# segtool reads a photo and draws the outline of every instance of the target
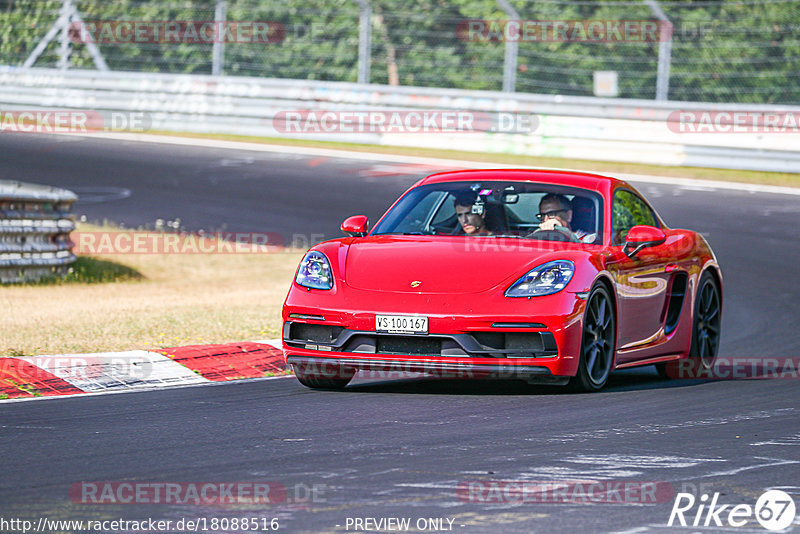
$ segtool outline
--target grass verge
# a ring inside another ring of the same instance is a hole
[[[800,187],[800,173],[785,173],[694,167],[682,167],[589,160],[580,160],[482,152],[467,152],[463,151],[409,147],[395,147],[324,141],[216,134],[205,134],[161,131],[152,134],[192,138],[215,139],[286,146],[316,147],[320,148],[373,153],[449,159],[467,162],[489,162],[525,166],[563,168],[595,172],[637,174],[689,178],[794,187]]]
[[[72,273],[64,280],[52,280],[42,283],[0,287],[0,356],[12,356],[67,353],[84,353],[141,349],[155,350],[173,346],[233,342],[279,337],[281,306],[303,252],[290,250],[282,253],[176,254],[143,254],[109,255],[79,258]],[[114,228],[79,224],[79,231],[118,231]]]

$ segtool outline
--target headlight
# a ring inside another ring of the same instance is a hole
[[[333,280],[329,261],[323,253],[316,251],[311,251],[306,254],[301,262],[296,278],[296,283],[304,287],[318,289],[327,290],[333,288]]]
[[[538,266],[527,273],[506,290],[505,296],[510,297],[527,297],[547,295],[552,294],[564,289],[574,274],[574,265],[571,261],[563,260],[556,260]]]

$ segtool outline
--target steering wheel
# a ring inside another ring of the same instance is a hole
[[[564,227],[560,226],[556,226],[553,230],[537,230],[528,236],[530,237],[542,240],[565,242],[580,242],[576,234]]]

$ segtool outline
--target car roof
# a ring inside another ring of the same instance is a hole
[[[562,170],[530,169],[482,169],[480,170],[462,170],[437,173],[429,176],[420,181],[418,185],[446,182],[465,181],[495,180],[512,181],[526,181],[568,186],[603,192],[612,191],[620,186],[630,187],[625,181],[615,178],[586,172]]]

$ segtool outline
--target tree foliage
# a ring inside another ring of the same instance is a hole
[[[797,80],[800,73],[800,9],[797,2],[773,0],[743,2],[674,0],[660,2],[673,27],[669,100],[800,104]],[[494,0],[370,0],[372,37],[370,57],[371,83],[467,89],[502,90],[506,44],[500,40],[479,41],[466,39],[456,30],[467,20],[503,21],[510,18]],[[354,0],[313,0],[277,2],[254,0],[227,0],[228,21],[269,21],[283,25],[282,39],[273,43],[225,43],[224,73],[233,75],[354,82],[358,76],[359,4]],[[576,95],[593,95],[593,72],[604,69],[618,72],[620,97],[650,99],[655,97],[659,42],[577,42],[524,40],[518,43],[516,91],[528,93]],[[123,43],[99,45],[111,70],[208,74],[212,69],[212,44]],[[20,65],[56,20],[62,0],[5,0],[0,6],[0,64]],[[214,0],[73,0],[84,20],[205,21],[214,19]],[[568,2],[557,0],[511,1],[521,20],[554,21],[587,20],[655,20],[654,14],[643,4],[608,2]],[[94,68],[85,44],[72,43],[71,64],[74,68]],[[55,67],[60,50],[56,37],[35,65]]]

